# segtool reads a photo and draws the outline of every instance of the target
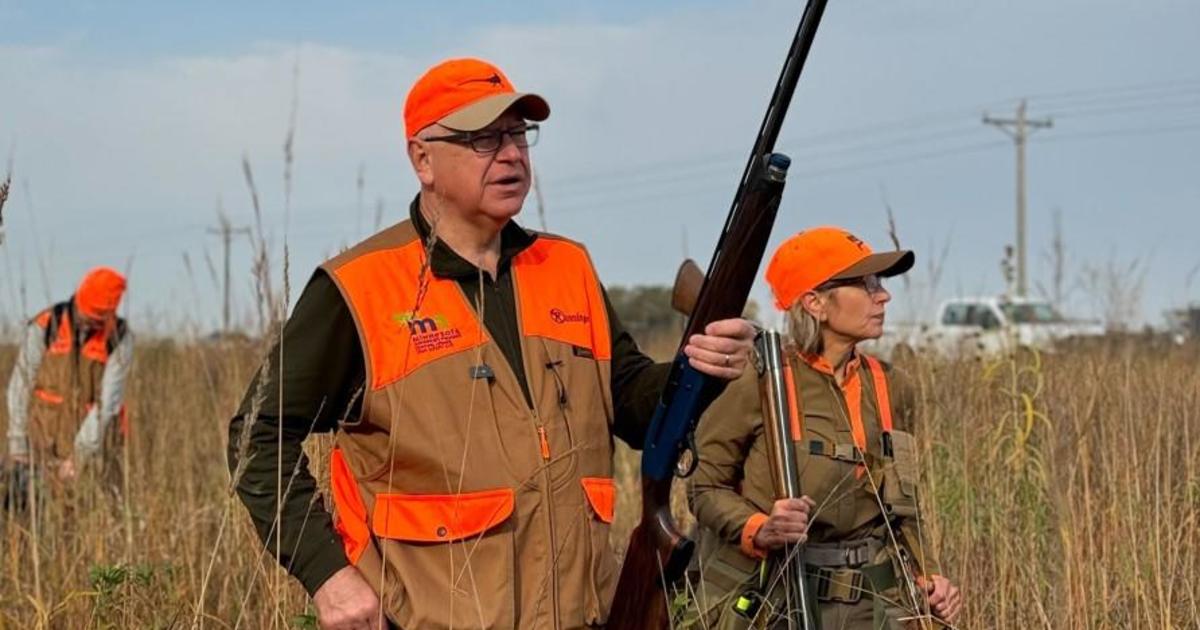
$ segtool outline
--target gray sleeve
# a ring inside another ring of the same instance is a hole
[[[27,429],[29,398],[34,386],[34,381],[45,351],[43,329],[33,322],[27,326],[7,389],[8,427],[7,435],[9,455],[23,455],[28,454]]]
[[[102,378],[99,402],[88,413],[76,436],[75,449],[79,456],[84,457],[96,454],[101,449],[103,437],[110,424],[119,414],[124,398],[125,387],[133,356],[133,334],[127,332],[108,358]]]

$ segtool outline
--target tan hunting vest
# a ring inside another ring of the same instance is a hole
[[[46,332],[46,349],[34,379],[34,386],[30,409],[28,436],[31,448],[42,460],[61,460],[73,456],[76,434],[91,408],[99,402],[103,373],[111,351],[117,340],[118,321],[110,322],[108,326],[75,344],[69,305],[65,304],[45,310],[34,318],[34,322]],[[124,433],[127,429],[123,412],[121,422],[110,425]]]
[[[350,558],[379,592],[387,615],[403,628],[577,628],[604,623],[615,583],[615,562],[608,543],[613,507],[609,322],[600,284],[582,245],[545,234],[513,259],[512,270],[525,372],[533,405],[529,406],[514,372],[456,281],[431,274],[424,246],[410,220],[374,236],[322,266],[337,284],[356,322],[367,369],[361,417],[340,425],[331,468],[337,527]]]

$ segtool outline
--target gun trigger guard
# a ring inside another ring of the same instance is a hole
[[[694,431],[688,431],[686,439],[686,444],[682,452],[690,453],[690,461],[686,469],[681,469],[677,466],[675,472],[675,476],[682,479],[690,477],[697,469],[699,462],[698,450],[695,441],[695,436]]]

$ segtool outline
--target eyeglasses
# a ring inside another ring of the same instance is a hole
[[[523,149],[535,145],[538,139],[540,126],[535,123],[527,123],[507,129],[500,129],[477,131],[461,132],[439,136],[423,138],[427,142],[447,142],[471,147],[476,153],[484,155],[495,153],[502,147],[505,135],[510,137],[516,146]]]
[[[860,287],[870,295],[876,294],[885,290],[882,278],[875,274],[870,274],[862,277],[833,280],[824,283],[818,286],[815,291],[824,291],[842,287]]]

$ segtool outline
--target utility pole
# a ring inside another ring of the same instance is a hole
[[[252,235],[249,227],[234,227],[218,205],[218,227],[206,229],[211,234],[215,234],[221,238],[223,247],[224,274],[223,281],[223,298],[222,333],[227,334],[230,329],[231,289],[231,247],[233,235]]]
[[[543,232],[547,231],[544,200],[540,185],[540,178],[537,173],[536,168],[531,167],[532,173],[532,182],[535,195],[540,226]]]
[[[996,127],[1013,138],[1016,149],[1016,247],[1017,296],[1022,297],[1027,295],[1026,203],[1025,164],[1025,147],[1028,136],[1035,130],[1052,127],[1052,120],[1048,118],[1039,120],[1029,120],[1026,116],[1026,100],[1022,99],[1018,105],[1015,117],[1011,119],[991,117],[985,113],[982,122]]]

